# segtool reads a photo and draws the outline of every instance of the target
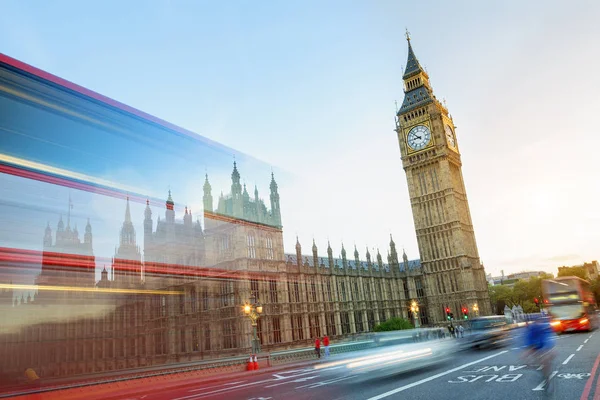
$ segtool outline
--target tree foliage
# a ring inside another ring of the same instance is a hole
[[[575,276],[586,280],[588,279],[586,270],[582,267],[576,267],[563,267],[559,268],[559,271],[557,276],[560,277]]]
[[[498,314],[502,314],[505,306],[511,307],[520,305],[525,313],[537,312],[538,308],[535,304],[534,299],[536,298],[542,302],[542,290],[541,283],[543,279],[550,279],[554,277],[550,274],[543,274],[536,277],[532,277],[526,280],[518,280],[513,286],[501,285],[489,286],[490,299],[494,309]]]
[[[391,318],[384,322],[379,324],[374,327],[374,331],[377,332],[392,331],[399,330],[412,329],[413,325],[408,321],[404,319],[400,318]]]

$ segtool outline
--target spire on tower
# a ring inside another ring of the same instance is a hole
[[[421,67],[419,62],[412,48],[410,35],[407,29],[406,34],[408,45],[408,57],[405,71],[402,79],[406,79],[420,72],[425,73],[425,70]]]
[[[126,204],[125,219],[125,223],[130,223],[132,222],[131,217],[129,199],[128,195],[126,199]]]

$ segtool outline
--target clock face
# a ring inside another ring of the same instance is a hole
[[[455,139],[454,137],[454,133],[452,129],[449,125],[445,125],[445,132],[448,144],[452,147],[456,147]]]
[[[410,148],[414,150],[420,150],[427,146],[431,140],[431,133],[428,127],[423,125],[419,125],[412,128],[409,132],[407,136],[407,143]]]

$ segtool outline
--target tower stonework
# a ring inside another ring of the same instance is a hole
[[[405,97],[397,113],[396,126],[403,166],[406,176],[424,277],[430,322],[441,322],[446,320],[445,308],[450,307],[456,320],[464,318],[461,311],[464,306],[469,308],[469,317],[473,317],[475,307],[481,316],[491,313],[485,272],[479,258],[461,167],[461,158],[453,121],[445,105],[440,103],[434,95],[427,72],[422,68],[412,49],[410,38],[407,33],[408,47],[408,60],[403,77]]]

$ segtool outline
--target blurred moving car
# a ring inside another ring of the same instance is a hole
[[[487,348],[501,346],[508,340],[509,328],[506,318],[503,316],[487,316],[485,317],[479,317],[471,320],[469,331],[467,335],[465,335],[465,341],[462,345],[463,348]]]

